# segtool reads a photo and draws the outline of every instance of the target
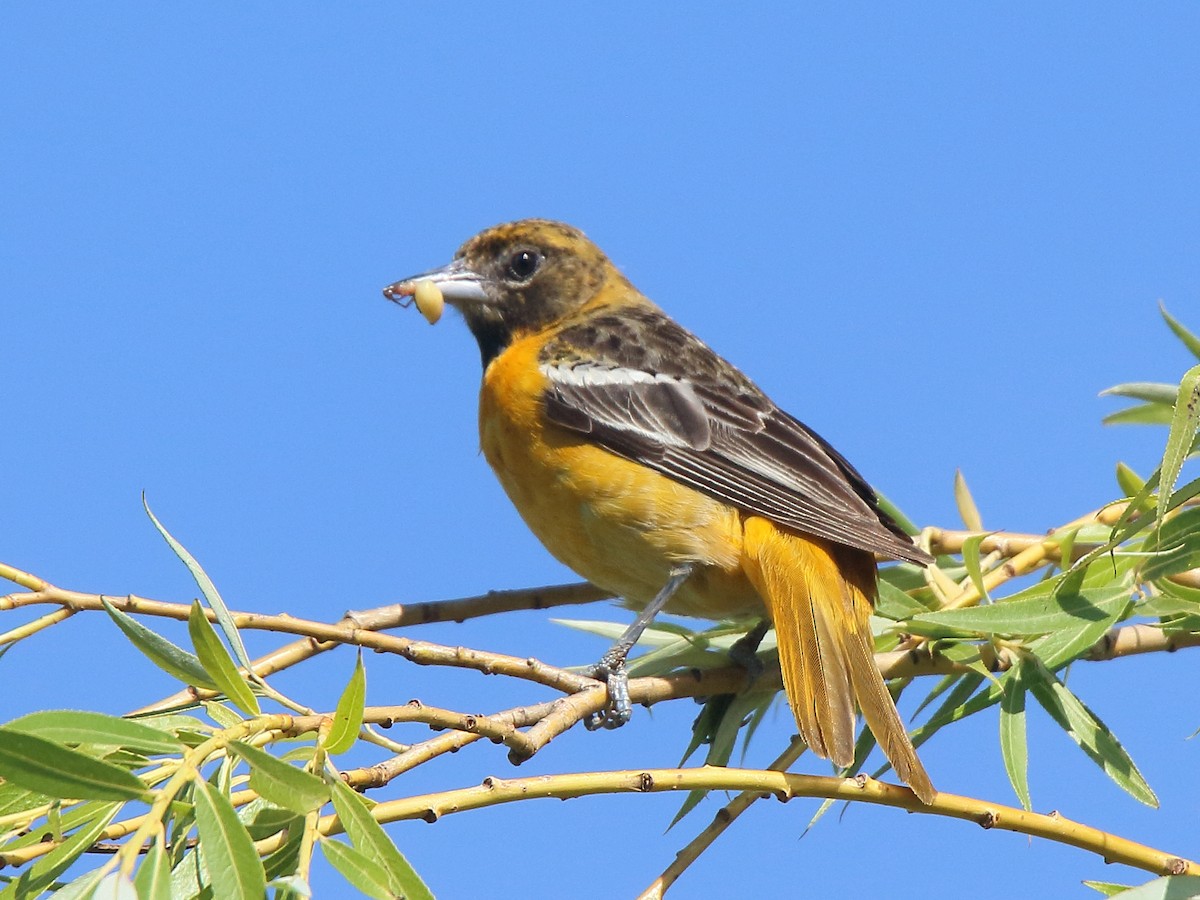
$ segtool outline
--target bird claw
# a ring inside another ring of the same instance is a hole
[[[728,657],[732,662],[745,670],[747,674],[747,689],[751,688],[754,684],[765,672],[765,665],[759,657],[757,651],[770,626],[764,619],[731,646],[728,652]]]
[[[607,687],[608,699],[604,708],[587,716],[584,720],[585,729],[592,731],[602,728],[610,730],[618,728],[627,723],[632,715],[632,705],[629,692],[628,677],[624,659],[611,662],[605,658],[584,673],[589,677],[604,681]]]

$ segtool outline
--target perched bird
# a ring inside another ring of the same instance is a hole
[[[466,242],[448,265],[389,285],[384,295],[399,302],[421,291],[459,310],[479,345],[483,367],[478,423],[483,453],[527,525],[555,557],[590,581],[620,596],[644,614],[594,671],[609,684],[611,709],[603,724],[616,725],[628,717],[628,696],[622,696],[624,656],[657,610],[707,618],[766,613],[775,628],[785,689],[800,732],[813,751],[845,768],[853,762],[855,702],[897,773],[926,804],[936,795],[876,666],[869,618],[877,591],[875,554],[920,564],[931,561],[879,507],[875,493],[854,468],[823,439],[771,401],[754,383],[641,294],[592,242],[574,227],[532,218],[490,228]]]

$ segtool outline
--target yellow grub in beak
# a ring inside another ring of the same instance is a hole
[[[432,325],[437,323],[441,317],[444,309],[445,302],[443,294],[437,284],[431,280],[425,279],[416,283],[413,295],[416,307],[423,317]]]

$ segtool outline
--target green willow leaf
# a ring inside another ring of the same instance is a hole
[[[998,703],[1000,698],[1000,687],[991,684],[986,691],[976,694],[977,689],[987,680],[981,675],[972,672],[963,674],[960,680],[948,693],[942,703],[926,723],[910,732],[910,738],[915,748],[920,746],[942,728]]]
[[[1022,676],[1023,663],[1019,662],[1005,676],[1002,683],[999,723],[1001,752],[1006,771],[1016,794],[1024,808],[1032,809],[1028,783],[1028,748],[1026,730],[1025,703],[1026,690]]]
[[[0,816],[29,811],[46,804],[51,799],[44,794],[28,790],[10,782],[0,781]]]
[[[335,775],[326,772],[326,779],[331,788],[333,802],[339,821],[354,847],[383,868],[387,872],[390,889],[410,900],[433,900],[433,895],[367,808],[366,801]]]
[[[8,896],[23,898],[34,898],[45,890],[95,843],[123,805],[119,802],[105,804],[97,808],[91,821],[71,835],[62,843],[32,865],[23,873],[21,878],[0,894],[6,900]]]
[[[258,702],[249,685],[238,670],[232,658],[208,621],[200,601],[193,601],[188,620],[188,630],[199,660],[215,684],[235,705],[251,716],[259,716],[261,712]]]
[[[1182,378],[1170,425],[1167,443],[1162,462],[1157,515],[1157,523],[1160,527],[1166,514],[1178,476],[1200,428],[1200,364],[1190,369]]]
[[[263,859],[263,864],[268,878],[275,879],[297,871],[304,834],[303,819],[297,819],[296,825],[288,830],[287,836],[283,844],[276,850]]]
[[[905,621],[915,615],[929,611],[927,607],[904,591],[887,581],[880,579],[878,586],[879,590],[875,610],[875,614],[894,621]]]
[[[1171,421],[1172,411],[1171,406],[1157,403],[1145,403],[1123,409],[1105,416],[1101,420],[1103,425],[1120,425],[1124,424],[1143,425],[1166,425]]]
[[[340,754],[350,749],[356,741],[363,722],[365,701],[366,681],[365,671],[360,650],[356,658],[356,663],[351,677],[336,706],[332,723],[324,744],[326,751],[331,754]]]
[[[329,800],[329,790],[323,780],[281,760],[271,754],[249,744],[234,741],[230,746],[251,767],[250,788],[275,805],[300,814],[305,814],[320,807]]]
[[[0,776],[16,785],[60,799],[130,800],[145,799],[150,795],[144,783],[124,768],[65,747],[43,738],[0,727]]]
[[[914,719],[935,700],[959,681],[962,676],[960,673],[954,673],[942,676],[934,687],[920,702],[911,715]]]
[[[1200,359],[1200,338],[1168,313],[1164,304],[1160,301],[1160,313],[1171,330],[1198,359]]]
[[[981,544],[988,535],[984,534],[977,534],[964,540],[962,551],[962,557],[968,574],[973,585],[984,603],[990,605],[991,601],[983,577],[981,554]]]
[[[139,900],[172,900],[171,885],[171,871],[169,857],[161,844],[155,840],[139,866],[134,882]]]
[[[920,534],[920,528],[908,517],[888,497],[876,491],[876,497],[879,508],[887,514],[893,521],[897,523],[906,534],[913,536]]]
[[[1139,567],[1139,577],[1145,581],[1154,581],[1195,568],[1200,567],[1200,508],[1185,510],[1167,520],[1159,531],[1146,542],[1147,547],[1153,546],[1159,548],[1159,552],[1143,560]]]
[[[195,814],[199,837],[208,861],[207,869],[215,895],[223,900],[261,900],[265,896],[266,880],[263,867],[249,834],[238,816],[227,795],[200,779],[193,781],[195,792]]]
[[[108,601],[101,598],[102,605],[116,624],[133,644],[156,665],[164,671],[186,684],[214,691],[219,690],[197,658],[116,608]]]
[[[1096,608],[1104,613],[1103,617],[1090,621],[1081,621],[1076,625],[1051,632],[1036,639],[1028,645],[1029,650],[1037,656],[1048,669],[1055,671],[1088,651],[1119,621],[1124,619],[1132,605],[1132,585],[1114,585],[1111,592],[1105,595],[1093,594]]]
[[[1128,754],[1106,725],[1054,675],[1043,667],[1030,665],[1026,670],[1026,677],[1030,691],[1051,716],[1089,757],[1120,787],[1142,803],[1157,808],[1159,804],[1156,796]]]
[[[258,841],[294,827],[303,827],[303,816],[292,811],[276,806],[260,796],[239,809],[239,817],[246,826],[253,840]]]
[[[1142,885],[1133,887],[1117,895],[1124,900],[1195,900],[1200,897],[1200,876],[1162,876]]]
[[[775,698],[776,692],[748,691],[733,695],[719,695],[706,704],[706,716],[703,712],[697,720],[704,719],[704,734],[694,728],[692,740],[684,760],[702,743],[708,742],[709,748],[705,757],[705,765],[722,767],[728,764],[736,746],[738,735],[748,722],[752,727]],[[689,791],[680,809],[667,827],[669,831],[700,803],[710,791],[701,789]]]
[[[980,513],[960,469],[956,469],[954,483],[954,497],[959,514],[967,530],[971,531],[980,532],[984,530]]]
[[[1153,382],[1131,382],[1113,386],[1100,392],[1099,396],[1117,396],[1140,400],[1147,403],[1173,406],[1177,395],[1178,386],[1174,384]]]
[[[1057,584],[1047,581],[989,606],[946,610],[921,614],[913,618],[915,623],[927,623],[960,631],[989,635],[1039,635],[1107,618],[1107,607],[1122,590],[1129,591],[1123,586],[1106,588],[1084,589],[1077,593],[1056,593]]]
[[[1098,892],[1105,897],[1115,896],[1123,892],[1130,890],[1131,886],[1114,883],[1086,880],[1081,882],[1086,886]]]
[[[5,724],[4,728],[37,736],[62,744],[73,743],[117,747],[150,754],[174,753],[180,750],[181,744],[174,736],[146,724],[97,712],[74,710],[45,710],[26,715]]]
[[[149,507],[143,491],[142,500],[145,511],[160,534],[188,569],[209,606],[213,610],[217,620],[229,643],[239,664],[249,671],[252,666],[238,630],[227,607],[213,583],[195,558],[168,532]]]
[[[391,888],[391,881],[385,868],[377,862],[348,844],[332,839],[322,839],[319,844],[325,857],[336,870],[355,888],[364,895],[379,900],[393,900],[398,896]]]
[[[215,700],[205,700],[202,704],[206,712],[215,723],[222,728],[229,728],[240,724],[246,720],[232,709],[223,703]]]
[[[61,841],[64,835],[86,825],[91,822],[101,807],[106,807],[111,801],[94,800],[67,804],[59,803],[53,804],[46,817],[46,825],[29,830],[23,835],[11,838],[3,844],[6,852],[40,843],[48,836],[55,840]]]
[[[112,891],[105,895],[104,891],[107,886],[102,883],[118,873],[109,872],[106,876],[100,868],[84,873],[67,884],[60,887],[52,886],[54,900],[109,900],[113,896]],[[138,900],[135,892],[130,900]],[[0,894],[0,898],[8,895]]]
[[[1118,461],[1116,468],[1116,478],[1119,488],[1125,496],[1134,496],[1140,492],[1145,485],[1145,479],[1141,478],[1134,470],[1122,461]]]

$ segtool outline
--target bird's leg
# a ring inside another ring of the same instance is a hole
[[[757,655],[757,650],[767,632],[771,627],[771,622],[767,619],[762,619],[757,624],[730,647],[729,654],[731,661],[745,669],[748,675],[748,687],[752,686],[755,681],[763,674],[764,665]]]
[[[646,628],[692,573],[693,563],[683,563],[672,567],[666,584],[597,663],[585,671],[586,675],[606,682],[608,689],[608,702],[604,710],[592,714],[583,722],[588,730],[595,730],[599,728],[614,729],[626,723],[631,718],[632,706],[629,695],[626,662],[627,656]]]

